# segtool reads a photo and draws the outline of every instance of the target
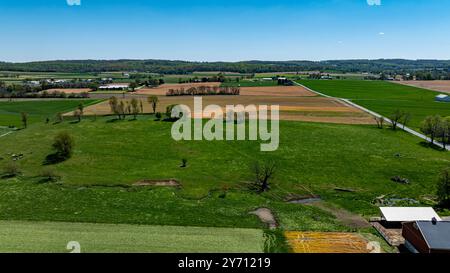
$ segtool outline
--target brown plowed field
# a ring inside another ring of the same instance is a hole
[[[334,99],[319,97],[289,97],[267,96],[207,96],[203,98],[203,108],[209,105],[217,105],[224,109],[228,105],[256,105],[254,106],[263,105],[280,105],[280,120],[291,120],[332,123],[353,124],[373,124],[374,121],[372,117],[355,108],[346,105]],[[194,100],[192,96],[171,97],[159,96],[160,101],[157,107],[157,112],[165,113],[167,106],[175,104],[182,104],[190,107],[193,112]],[[101,103],[87,107],[84,112],[87,115],[107,115],[112,114],[110,108],[108,100]],[[145,113],[152,113],[151,105],[144,99],[140,98],[143,104]],[[200,117],[200,115],[192,114],[196,117]],[[128,98],[123,101],[129,101]]]
[[[272,87],[241,87],[241,96],[262,96],[297,97],[311,97],[318,96],[314,93],[309,91],[303,87],[299,86],[274,86]]]
[[[435,91],[445,93],[449,93],[450,95],[450,81],[438,80],[434,81],[401,81],[397,83],[399,83],[405,85],[422,88]]]
[[[91,89],[87,88],[82,88],[64,89],[60,89],[56,88],[54,89],[50,89],[46,91],[49,92],[49,93],[57,91],[66,93],[67,94],[78,94],[86,92],[88,92],[92,91]]]

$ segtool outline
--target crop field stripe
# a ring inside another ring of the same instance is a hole
[[[263,253],[263,231],[258,229],[220,228],[177,226],[156,226],[77,223],[51,222],[0,221],[0,252],[5,253],[29,252],[59,253],[70,252],[66,248],[68,242],[74,241],[80,243],[81,252],[149,252],[172,253],[178,252],[183,253],[189,252],[210,253]]]

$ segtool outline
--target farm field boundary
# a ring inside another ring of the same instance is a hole
[[[296,84],[303,87],[308,90],[315,93],[328,98],[332,98],[340,101],[346,104],[361,110],[367,113],[372,116],[380,118],[381,117],[387,122],[391,124],[392,124],[392,121],[388,118],[385,117],[380,114],[368,109],[353,102],[347,99],[333,97],[313,90],[312,89],[305,86],[296,82],[294,83]],[[397,126],[406,132],[411,134],[424,140],[430,143],[432,142],[431,139],[424,135],[400,123]],[[435,140],[434,144],[441,148],[444,148],[443,144],[436,141]],[[450,147],[444,147],[446,148],[445,149],[450,151]]]
[[[67,249],[68,243],[73,242],[79,243],[80,252],[98,252],[103,253],[112,251],[116,252],[175,253],[197,252],[202,253],[263,253],[263,231],[258,229],[220,228],[176,226],[157,226],[100,224],[82,223],[47,222],[0,221],[0,252],[7,253],[16,253],[20,252],[31,253],[65,253],[70,252],[71,248]]]

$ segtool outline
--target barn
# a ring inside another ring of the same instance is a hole
[[[99,87],[98,89],[103,91],[108,90],[117,90],[121,91],[128,90],[129,86],[129,84],[110,84],[108,85],[104,85]]]
[[[381,217],[382,221],[391,226],[395,226],[396,225],[401,227],[401,224],[405,222],[420,221],[431,221],[432,219],[436,219],[441,222],[441,219],[432,207],[381,207],[380,209],[381,213]]]
[[[436,95],[435,100],[438,102],[450,102],[450,97],[449,95],[441,94],[437,96]]]
[[[402,235],[405,239],[405,246],[410,252],[415,253],[427,254],[434,253],[450,253],[450,222],[433,220],[431,221],[420,221],[405,223],[403,225]]]

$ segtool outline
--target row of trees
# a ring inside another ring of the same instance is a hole
[[[139,99],[134,98],[130,101],[126,101],[120,100],[120,101],[114,96],[109,99],[109,103],[111,110],[111,112],[118,116],[119,121],[120,120],[125,119],[127,115],[133,115],[135,120],[139,114],[144,112],[144,109],[142,101],[138,100]]]
[[[5,92],[1,93],[0,91],[0,98],[7,98],[11,99],[18,98],[71,98],[89,98],[90,96],[88,92],[76,93],[70,93],[68,94],[64,92],[58,91],[54,91],[50,92],[46,91],[44,91],[40,93],[26,93],[22,92],[16,93],[17,92],[7,93]]]
[[[450,143],[450,117],[444,118],[438,115],[430,116],[426,118],[423,122],[421,126],[421,131],[430,138],[432,143],[438,140],[443,144],[444,148]]]
[[[178,82],[181,83],[196,83],[203,82],[201,83],[216,82],[223,82],[230,81],[233,79],[226,78],[223,73],[218,73],[220,74],[208,77],[196,77],[198,76],[187,78],[179,78]],[[240,77],[236,77],[236,78],[232,80],[238,82],[240,81]]]
[[[433,145],[437,141],[441,142],[445,149],[450,143],[450,117],[442,117],[438,115],[429,116],[422,122],[420,130],[424,134],[429,137]],[[396,110],[395,112],[388,117],[391,121],[391,128],[396,131],[401,123],[405,128],[412,118],[411,114],[400,110]],[[375,117],[378,128],[383,129],[385,121],[384,117]]]
[[[208,86],[200,86],[198,87],[193,87],[186,89],[182,88],[178,89],[170,89],[166,94],[166,96],[192,96],[201,95],[205,96],[210,95],[240,95],[240,88],[238,87],[220,87],[216,86],[212,87]]]
[[[389,118],[391,122],[391,129],[395,131],[396,130],[398,129],[399,124],[403,124],[404,127],[406,127],[410,121],[412,117],[413,116],[409,113],[398,109],[393,112],[389,117]],[[374,118],[375,120],[378,128],[382,129],[384,128],[385,118],[383,117],[376,117]]]
[[[435,71],[441,71],[444,73],[449,71],[450,64],[450,60],[413,60],[391,59],[382,59],[374,60],[360,59],[358,60],[338,60],[316,61],[256,61],[234,62],[196,62],[161,60],[83,60],[61,61],[46,61],[23,63],[12,63],[0,62],[0,71],[63,72],[81,73],[86,72],[96,73],[118,71],[126,71],[149,72],[161,74],[186,74],[198,71],[205,71],[216,72],[214,71],[248,73],[277,72],[310,71],[326,71],[347,72],[352,73],[356,72],[387,73],[413,73],[417,71],[422,71],[426,72]]]

